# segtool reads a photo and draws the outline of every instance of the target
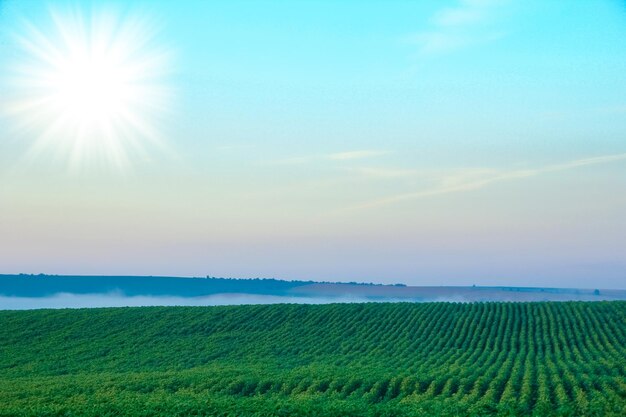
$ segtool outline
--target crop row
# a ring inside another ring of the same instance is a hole
[[[68,404],[67,398],[86,392],[93,398],[104,398],[106,393],[116,392],[116,398],[137,399],[158,395],[174,398],[228,398],[244,403],[292,401],[297,405],[315,397],[341,408],[365,403],[363,410],[390,410],[394,413],[444,409],[456,414],[551,415],[626,415],[626,302],[598,303],[428,303],[245,306],[206,308],[141,308],[10,312],[0,312],[0,402],[17,407],[37,394],[51,403]],[[2,384],[22,387],[13,394],[2,393]]]

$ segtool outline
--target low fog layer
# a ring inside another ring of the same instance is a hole
[[[289,303],[310,304],[347,303],[370,302],[375,301],[360,297],[298,297],[248,294],[217,294],[204,297],[174,297],[140,296],[127,296],[118,293],[106,294],[72,294],[62,293],[46,297],[14,297],[0,296],[0,310],[10,310],[76,308],[119,307],[164,306],[204,306]],[[377,301],[397,301],[391,299]]]

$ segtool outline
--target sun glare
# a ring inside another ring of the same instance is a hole
[[[37,138],[31,151],[33,157],[53,147],[54,154],[66,154],[72,165],[83,165],[96,159],[105,160],[121,167],[128,163],[132,155],[145,154],[147,145],[161,144],[157,122],[166,110],[170,92],[163,82],[167,70],[168,52],[154,43],[155,28],[145,20],[103,11],[86,13],[76,10],[69,13],[51,12],[48,26],[31,22],[25,24],[22,31],[16,35],[20,51],[11,79],[12,92],[8,111],[20,125]]]
[[[57,105],[60,112],[74,119],[74,123],[97,124],[107,121],[115,115],[118,109],[123,111],[127,99],[126,95],[132,88],[132,81],[125,78],[119,63],[107,61],[106,57],[99,59],[92,57],[88,54],[82,54],[71,59],[58,68],[56,73],[51,77],[51,88],[53,92],[53,102]]]

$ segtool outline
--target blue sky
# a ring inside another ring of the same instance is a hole
[[[141,2],[21,2],[8,0],[0,3],[0,94],[5,97],[0,112],[0,272],[107,274],[190,275],[389,282],[423,285],[510,285],[626,288],[626,4],[622,1],[447,1]],[[68,31],[77,43],[101,14],[115,16],[122,45],[143,39],[126,57],[139,68],[132,81],[135,94],[127,104],[140,120],[133,126],[118,123],[116,133],[126,138],[100,143],[95,139],[76,152],[77,127],[69,124],[48,134],[51,110],[22,105],[38,87],[24,68],[34,63],[23,46],[38,33],[50,41],[49,49],[63,51],[59,27],[73,27],[68,16],[83,17],[86,31]]]

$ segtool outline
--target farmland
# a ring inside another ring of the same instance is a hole
[[[159,307],[58,310],[0,311],[0,416],[224,415],[336,415],[391,416],[450,415],[584,415],[595,416],[626,415],[626,302],[513,303],[403,303],[194,307]]]

